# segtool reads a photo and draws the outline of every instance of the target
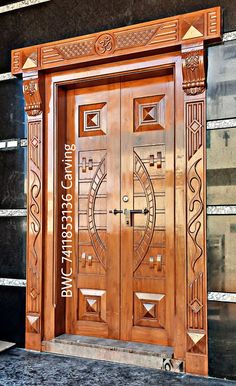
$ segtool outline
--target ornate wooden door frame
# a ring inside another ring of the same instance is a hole
[[[204,58],[205,54],[204,43],[221,41],[221,11],[218,7],[187,14],[121,28],[85,36],[18,49],[12,51],[12,75],[23,74],[23,90],[25,98],[25,110],[28,116],[28,212],[26,314],[26,348],[40,351],[43,338],[51,333],[44,331],[43,316],[47,309],[43,291],[44,271],[43,271],[46,235],[45,224],[48,220],[45,211],[45,174],[44,166],[46,154],[44,147],[46,132],[45,125],[45,73],[58,70],[62,71],[88,64],[114,62],[120,58],[131,59],[149,55],[181,50],[182,58],[182,78],[175,83],[178,88],[181,80],[184,92],[183,105],[176,113],[178,122],[176,133],[176,159],[180,166],[176,165],[176,199],[184,195],[187,208],[178,208],[176,213],[180,219],[176,227],[176,286],[180,293],[176,302],[176,319],[175,358],[185,359],[187,372],[207,375],[208,369],[206,261],[206,194],[205,173],[206,169],[205,154],[205,92],[206,86]],[[186,160],[178,152],[178,128],[185,125]],[[181,290],[181,283],[185,286]]]

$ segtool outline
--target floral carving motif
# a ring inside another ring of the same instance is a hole
[[[34,116],[39,115],[42,111],[42,102],[39,90],[38,79],[33,79],[31,80],[25,80],[23,89],[24,93],[25,101],[25,110],[29,116]]]
[[[30,81],[24,85],[24,93],[28,95],[33,96],[36,91],[37,91],[38,87],[37,88],[37,83],[34,82],[34,81]]]

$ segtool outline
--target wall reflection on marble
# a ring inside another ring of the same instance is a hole
[[[235,153],[236,145],[236,128],[223,128],[225,129],[209,130],[207,132],[207,205],[232,205],[236,204],[236,151]],[[236,108],[236,102],[235,104],[235,110]]]
[[[235,359],[236,347],[236,317],[235,319],[236,311],[236,304],[216,302],[208,302],[208,317],[209,339],[209,374],[216,377],[221,377],[233,379],[236,379],[236,363]]]
[[[209,215],[207,221],[207,231],[208,273],[208,291],[232,292],[236,292],[236,258],[235,260],[236,252],[236,216]]]
[[[20,148],[16,150],[0,151],[0,163],[1,167],[0,180],[0,209],[15,209],[26,208],[26,175],[27,153],[27,148]]]
[[[217,46],[210,47],[208,50],[208,71],[207,78],[208,82],[207,101],[207,120],[213,120],[229,118],[236,118],[236,106],[235,102],[236,94],[236,73],[235,69],[236,63],[236,40],[232,41],[229,41]]]
[[[26,271],[25,254],[26,256],[26,217],[0,217],[0,243],[1,247],[0,260],[0,278],[10,278],[25,279]]]

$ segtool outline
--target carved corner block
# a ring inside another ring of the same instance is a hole
[[[198,46],[182,46],[182,61],[183,83],[183,88],[184,92],[188,95],[194,95],[201,94],[205,91],[206,87],[205,69],[204,62],[204,52],[203,43]]]

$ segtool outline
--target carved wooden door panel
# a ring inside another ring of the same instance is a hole
[[[75,254],[73,270],[74,276],[73,298],[67,302],[67,331],[72,333],[99,336],[119,339],[120,279],[119,273],[120,255],[120,228],[119,217],[109,215],[107,210],[113,206],[119,207],[120,203],[120,83],[96,86],[68,91],[67,106],[68,125],[67,130],[70,142],[76,143],[75,177],[74,197],[75,225],[74,246]]]
[[[172,76],[168,75],[77,89],[68,91],[68,135],[71,143],[76,143],[75,180],[74,196],[75,224],[75,233],[74,284],[73,299],[67,302],[67,331],[71,333],[92,335],[120,339],[163,344],[172,344],[174,313],[174,116],[174,89]]]
[[[121,225],[121,339],[163,344],[172,344],[174,316],[174,268],[175,264],[174,255],[174,83],[171,75],[140,80],[123,82],[121,86],[121,125],[122,129],[121,142],[121,204],[124,214]]]

